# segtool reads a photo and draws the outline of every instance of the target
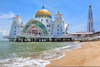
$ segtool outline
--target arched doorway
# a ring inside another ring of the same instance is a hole
[[[35,25],[31,25],[28,29],[26,33],[28,34],[26,35],[33,36],[43,36],[44,35],[42,29],[41,31],[41,27],[40,29],[39,27]]]
[[[47,30],[45,26],[45,25],[40,22],[36,20],[31,20],[27,22],[24,27],[22,33],[22,35],[25,35],[29,33],[28,30],[29,28],[30,30],[29,26],[30,28],[33,24],[34,25],[36,26],[32,26],[38,28],[41,32],[42,30],[44,37],[46,35],[47,37],[48,33]]]

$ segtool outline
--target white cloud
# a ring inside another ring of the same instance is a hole
[[[2,35],[8,35],[6,34],[7,30],[0,30],[0,33],[2,33]]]
[[[0,13],[0,18],[10,18],[14,17],[15,14],[13,12],[9,12],[9,14],[4,13]]]

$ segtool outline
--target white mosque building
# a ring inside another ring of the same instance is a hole
[[[54,19],[52,19],[52,15],[51,14],[48,10],[44,9],[44,5],[42,8],[43,9],[38,10],[35,15],[35,19],[31,18],[33,19],[31,19],[24,25],[21,18],[17,15],[16,17],[13,17],[14,20],[12,24],[8,39],[11,41],[38,41],[36,40],[40,41],[44,41],[44,39],[48,41],[51,40],[53,41],[58,40],[62,40],[62,38],[69,38],[67,32],[67,28],[69,24],[64,24],[64,22],[63,15],[58,12],[58,13],[54,15]]]

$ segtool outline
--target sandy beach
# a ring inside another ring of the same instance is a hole
[[[82,47],[80,48],[74,49],[71,51],[67,51],[65,52],[65,56],[60,58],[60,59],[53,60],[49,61],[52,63],[48,65],[46,65],[46,67],[55,66],[100,66],[100,41],[95,41],[93,42],[87,42],[80,45]]]

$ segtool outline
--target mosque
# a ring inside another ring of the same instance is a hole
[[[54,19],[52,19],[52,15],[51,14],[48,10],[47,11],[43,5],[42,9],[38,10],[35,15],[35,19],[31,18],[33,19],[31,19],[24,25],[21,18],[17,15],[17,16],[12,18],[14,19],[13,21],[9,35],[8,39],[10,40],[8,41],[54,41],[66,39],[68,40],[69,38],[71,41],[71,37],[68,36],[67,31],[69,24],[64,24],[63,14],[60,14],[58,11],[58,13],[54,15]]]

